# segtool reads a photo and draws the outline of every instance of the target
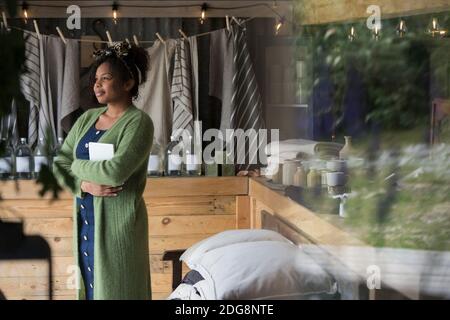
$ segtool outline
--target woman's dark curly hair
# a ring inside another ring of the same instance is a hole
[[[130,79],[134,79],[135,83],[130,92],[131,97],[135,99],[138,97],[138,89],[139,85],[145,82],[148,68],[149,66],[149,56],[144,48],[129,44],[126,41],[121,43],[118,43],[105,49],[99,50],[94,53],[95,62],[91,66],[90,80],[91,88],[95,85],[95,79],[97,68],[104,63],[108,63],[114,76],[118,77],[123,83]]]

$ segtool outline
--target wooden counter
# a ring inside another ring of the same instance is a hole
[[[178,178],[148,178],[144,195],[149,217],[149,241],[150,251],[149,258],[151,269],[153,299],[165,298],[171,290],[171,265],[161,260],[164,250],[183,249],[213,234],[229,229],[249,227],[248,212],[248,177],[180,177]],[[52,251],[53,267],[53,289],[54,299],[75,299],[75,291],[68,289],[66,283],[70,280],[70,267],[73,263],[72,240],[73,221],[72,216],[72,195],[66,191],[62,192],[58,200],[51,200],[51,194],[41,198],[38,193],[40,187],[32,180],[21,180],[17,185],[12,181],[0,182],[3,201],[0,201],[0,219],[7,221],[23,220],[25,235],[40,235],[46,239]],[[48,299],[47,265],[44,261],[0,261],[0,289],[8,299]]]
[[[149,217],[149,259],[151,270],[153,299],[164,299],[171,292],[172,268],[170,263],[162,260],[162,255],[165,250],[185,249],[207,237],[224,230],[246,228],[261,228],[261,213],[265,211],[280,218],[297,231],[303,243],[322,246],[349,247],[367,247],[354,233],[347,230],[338,216],[326,215],[315,213],[287,197],[282,191],[272,188],[264,178],[231,177],[182,177],[178,178],[148,178],[144,195]],[[3,199],[0,203],[0,219],[8,221],[23,219],[25,235],[39,235],[45,238],[52,249],[53,269],[54,276],[52,280],[54,299],[75,299],[75,291],[67,288],[71,280],[70,267],[73,263],[72,242],[72,195],[67,192],[61,193],[60,199],[51,201],[50,196],[40,197],[34,181],[20,181],[19,185],[20,190],[16,192],[14,182],[1,182]],[[47,265],[41,261],[11,262],[0,261],[0,288],[8,299],[48,299]],[[188,270],[184,265],[184,273]]]

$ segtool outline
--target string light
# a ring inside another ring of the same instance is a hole
[[[355,40],[356,36],[356,32],[354,26],[351,26],[349,36],[348,34],[348,38],[351,42]]]
[[[373,38],[374,40],[378,41],[380,36],[380,31],[381,25],[379,26],[380,25],[375,25],[375,26],[372,32]]]
[[[283,17],[281,17],[278,21],[275,26],[275,33],[277,36],[282,27],[285,21],[284,15]]]
[[[204,2],[201,8],[201,14],[200,23],[203,24],[206,18],[206,16],[207,4],[205,3]]]
[[[113,14],[113,18],[114,24],[117,24],[117,17],[118,11],[118,7],[117,3],[114,3],[112,7]]]
[[[443,37],[445,37],[448,31],[441,28],[436,17],[433,17],[430,24],[429,23],[428,32],[433,37],[435,37],[437,35]]]
[[[399,37],[403,37],[406,33],[407,31],[406,24],[405,20],[401,19],[400,20],[396,30]]]
[[[432,37],[435,37],[436,35],[440,35],[441,33],[440,27],[438,21],[436,17],[433,17],[430,24],[428,29],[428,33],[430,33]]]
[[[23,2],[22,5],[22,10],[25,23],[26,25],[28,22],[28,4],[25,2]]]

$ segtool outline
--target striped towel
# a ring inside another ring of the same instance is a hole
[[[178,39],[175,50],[175,55],[173,75],[171,89],[171,95],[173,103],[172,129],[172,133],[177,139],[181,134],[181,130],[186,130],[188,134],[193,135],[193,116],[191,82],[191,70],[189,44],[183,39]]]
[[[262,102],[260,92],[256,80],[255,74],[246,41],[245,29],[240,26],[233,26],[232,32],[234,47],[233,63],[234,63],[232,82],[232,99],[231,97],[232,110],[230,119],[231,129],[242,129],[246,131],[253,128],[258,134],[258,130],[265,128],[262,112]],[[258,151],[263,141],[258,141],[257,136],[249,136],[248,147],[240,143],[237,148],[235,157],[242,155],[245,151],[245,164],[241,164],[237,163],[237,170],[247,170],[251,168],[252,164],[258,164]],[[248,152],[252,150],[256,150],[256,152]]]
[[[30,110],[29,108],[28,142],[31,147],[37,142],[38,136],[38,120],[40,101],[40,58],[39,41],[37,35],[34,33],[24,33],[25,43],[25,59],[24,63],[25,71],[20,78],[20,82],[21,90],[25,98],[29,102]]]

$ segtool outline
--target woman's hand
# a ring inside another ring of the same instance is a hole
[[[81,186],[81,191],[89,193],[95,196],[110,197],[114,197],[118,195],[117,193],[123,189],[121,186],[116,187],[105,185],[101,185],[86,181],[82,181]]]

